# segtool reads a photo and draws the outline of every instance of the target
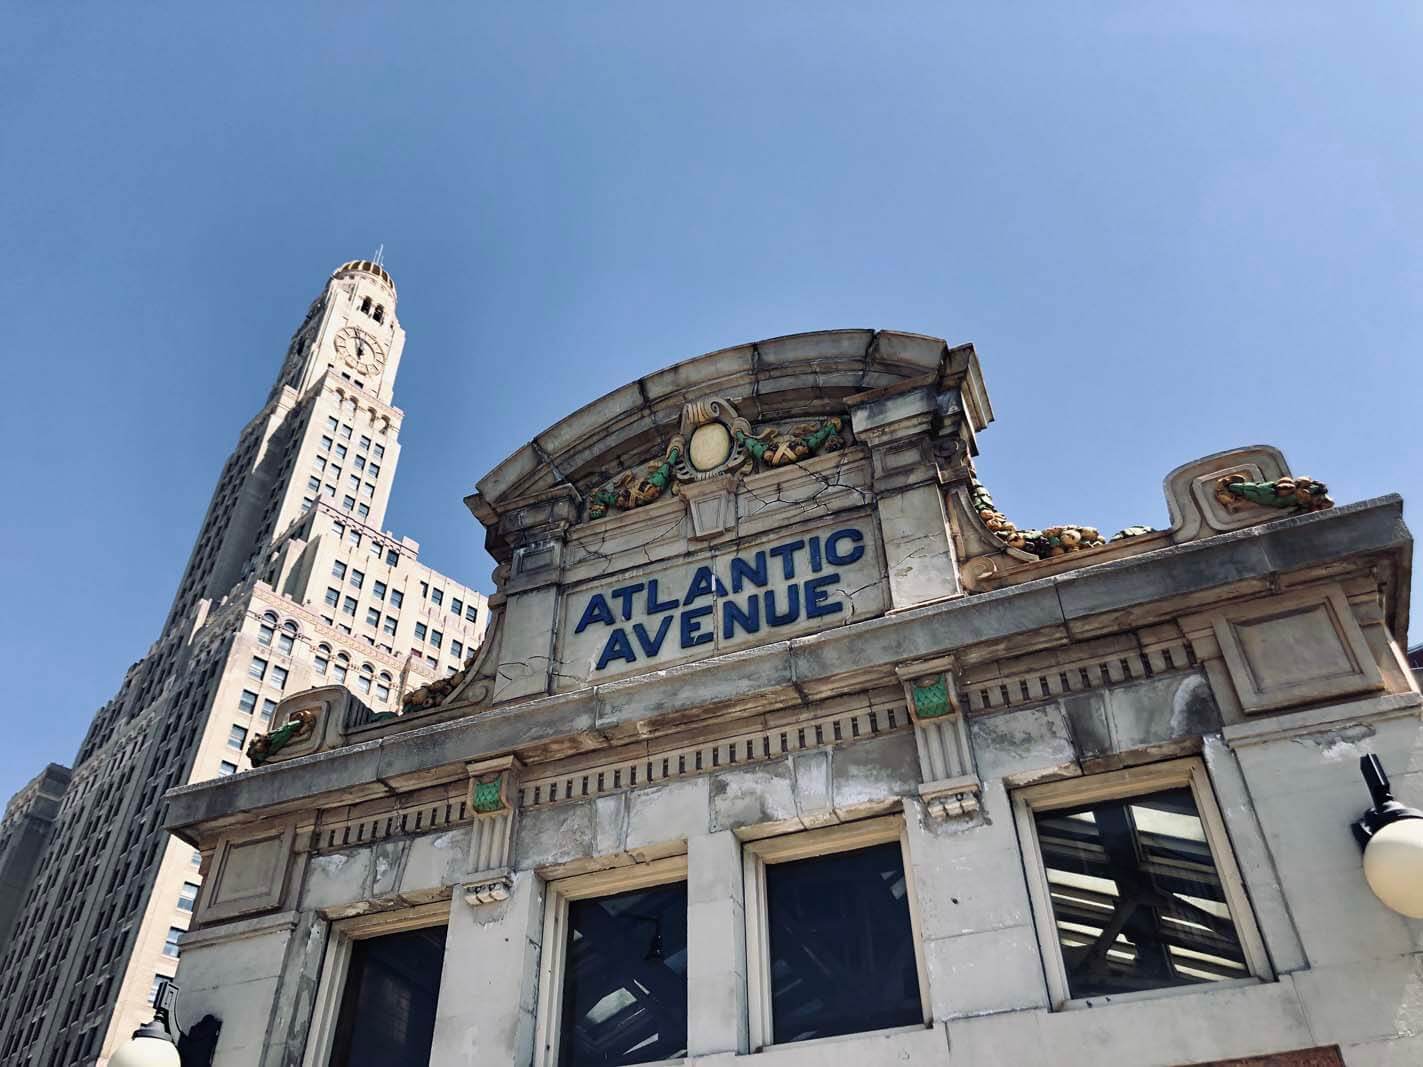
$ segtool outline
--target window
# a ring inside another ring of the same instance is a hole
[[[361,494],[367,498],[373,498],[374,490],[375,489],[374,485],[368,482],[362,483]]]
[[[400,590],[391,590],[390,595],[390,605],[395,608],[400,608],[403,603],[403,592]]]
[[[339,458],[344,459],[347,457],[347,448],[343,445],[337,444],[334,449],[335,453]]]
[[[450,610],[454,615],[458,616],[462,614],[463,608],[463,603],[458,597],[452,597]]]
[[[334,443],[332,438],[328,436],[323,436],[321,439],[321,448],[328,451],[332,449]]]
[[[239,700],[239,710],[249,713],[255,708],[257,699],[257,693],[244,689],[241,693]]]
[[[170,927],[166,937],[163,952],[164,955],[175,959],[179,957],[179,950],[178,943],[184,932],[180,927]]]
[[[361,482],[359,475],[354,473],[348,476],[348,484],[353,491],[359,489]]]
[[[398,623],[397,617],[391,616],[386,616],[382,628],[383,632],[389,635],[394,635],[397,629]]]
[[[432,670],[438,668],[438,659],[434,656],[426,656],[425,659],[427,664]]]
[[[365,504],[360,504],[356,509],[359,517],[364,520],[369,518],[370,512],[369,506]]]
[[[348,495],[344,496],[342,505],[345,510],[349,511],[353,509],[356,503],[354,497]]]
[[[427,634],[427,626],[423,623],[416,623],[414,629],[414,633],[417,640],[424,641]]]
[[[296,627],[291,623],[284,624],[282,632],[278,636],[277,647],[280,652],[286,654],[291,654],[293,650],[296,633]]]
[[[361,436],[359,440],[359,447],[364,450],[368,450],[372,443],[371,438],[367,436]]]
[[[317,651],[314,657],[313,662],[315,673],[322,675],[326,673],[329,667],[329,650],[324,648]]]
[[[313,1061],[335,1067],[373,1067],[391,1064],[422,1065],[429,1064],[445,949],[446,927],[442,925],[388,932],[388,925],[376,925],[382,936],[364,936],[343,932],[331,957],[336,980],[331,983],[325,1015],[336,1020],[326,1033],[317,1033],[317,1055]]]
[[[344,600],[342,607],[343,613],[353,617],[356,614],[357,602],[356,598],[348,596]]]
[[[339,482],[342,473],[342,469],[338,464],[331,464],[329,474],[333,481]]]
[[[337,419],[333,416],[327,416],[326,421],[326,429],[333,432],[337,430],[339,424]]]
[[[237,769],[237,764],[225,760],[220,763],[218,772],[219,776],[229,776],[236,773]]]
[[[200,867],[202,858],[201,852],[195,849],[192,854],[191,865],[195,868]]]
[[[471,603],[466,605],[465,614],[465,618],[470,621],[476,621],[476,609],[475,604]]]
[[[429,587],[428,583],[422,581],[420,584],[421,588],[421,595],[422,599],[428,599],[429,595]]]
[[[356,528],[351,528],[348,533],[346,540],[351,544],[355,546],[359,546],[361,539],[361,532]]]
[[[363,694],[369,694],[372,684],[372,675],[363,673],[357,677],[357,689]]]
[[[325,495],[333,499],[335,495],[335,487],[331,484],[328,483],[322,488]]]
[[[373,447],[373,454],[376,459],[380,459],[384,457],[385,450],[383,445],[377,443]]]
[[[685,857],[680,857],[551,882],[545,907],[544,968],[539,1007],[539,1067],[584,1067],[647,1063],[685,1056],[687,1040],[687,894]]]
[[[357,471],[365,470],[366,460],[364,456],[358,455],[353,459],[353,465]]]
[[[374,597],[378,600],[383,600],[387,592],[387,583],[378,580],[373,583],[373,588],[372,592]]]
[[[929,1018],[920,939],[915,932],[911,888],[905,868],[901,818],[869,820],[757,841],[746,846],[745,878],[751,1047],[922,1024]]]
[[[352,586],[358,589],[362,588],[365,576],[364,573],[358,570],[352,569],[350,573],[349,581]]]
[[[1189,758],[1019,790],[1013,797],[1038,932],[1053,1005],[1156,995],[1162,990],[1269,975],[1268,965],[1202,762]]]
[[[386,558],[386,563],[390,566],[396,566],[399,560],[399,556],[397,551],[393,549],[387,551]]]
[[[325,596],[325,602],[328,606],[335,607],[339,604],[340,598],[340,589],[328,587]]]
[[[374,607],[370,607],[367,612],[366,619],[366,625],[375,626],[380,623],[381,615],[380,610]]]
[[[268,666],[268,661],[258,657],[253,657],[249,665],[249,675],[254,678],[261,680],[265,677]]]
[[[431,590],[430,599],[436,606],[443,604],[443,590],[437,589]]]
[[[269,697],[263,700],[260,716],[263,720],[270,720],[276,709],[277,702]]]
[[[180,890],[177,907],[181,910],[189,912],[193,911],[195,902],[199,889],[197,884],[190,882],[184,882]]]
[[[271,679],[273,685],[280,689],[284,689],[289,676],[289,672],[287,668],[280,666],[272,666]]]
[[[275,631],[271,624],[263,623],[259,626],[258,635],[258,643],[264,646],[270,646],[272,642]]]
[[[443,635],[442,631],[436,630],[430,630],[430,642],[432,646],[438,649],[442,646],[443,640]]]
[[[340,561],[334,561],[332,565],[332,576],[341,579],[345,577],[346,571],[346,564]]]
[[[353,430],[351,426],[342,423],[339,430],[339,435],[346,440],[351,440]]]
[[[463,656],[463,645],[461,641],[457,639],[452,639],[451,644],[451,653],[458,658]]]
[[[307,485],[308,491],[317,492],[321,489],[321,481],[319,477],[313,475],[308,477]]]
[[[324,472],[326,465],[326,458],[317,455],[314,460],[315,469],[319,472]]]
[[[247,736],[247,730],[241,726],[233,725],[230,729],[227,741],[227,746],[236,750],[241,751],[245,744]]]

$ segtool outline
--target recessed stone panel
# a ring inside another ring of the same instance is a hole
[[[224,839],[218,844],[211,872],[208,876],[200,918],[204,923],[271,909],[280,905],[288,858],[291,853],[294,831],[291,824],[243,839]]]

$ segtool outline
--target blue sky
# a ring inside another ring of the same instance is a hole
[[[1423,332],[1423,16],[1413,3],[970,4],[930,3],[13,4],[0,50],[0,143],[7,455],[2,461],[3,644],[11,667],[0,785],[6,796],[49,760],[70,761],[91,715],[156,636],[224,457],[268,390],[290,334],[332,267],[384,244],[409,338],[395,399],[408,412],[388,526],[419,539],[426,562],[488,590],[491,563],[460,499],[492,464],[561,415],[640,374],[705,351],[788,332],[835,327],[897,328],[976,343],[999,420],[981,437],[981,474],[1020,525],[1167,523],[1160,479],[1180,462],[1235,445],[1268,441],[1344,501],[1421,489],[1417,407]]]

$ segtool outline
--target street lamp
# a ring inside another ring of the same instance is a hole
[[[163,982],[155,999],[154,1018],[135,1030],[130,1040],[120,1047],[109,1061],[109,1067],[181,1067],[180,1057],[169,1030],[169,1019],[179,987],[168,982]]]
[[[1372,891],[1391,910],[1412,918],[1423,918],[1423,811],[1406,807],[1393,798],[1388,779],[1376,755],[1361,757],[1360,768],[1374,803],[1353,826],[1353,832],[1363,851],[1364,875]]]

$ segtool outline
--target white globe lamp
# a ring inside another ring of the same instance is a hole
[[[1353,826],[1355,835],[1364,851],[1363,864],[1365,878],[1371,890],[1385,906],[1398,913],[1411,918],[1423,919],[1423,811],[1406,807],[1393,798],[1388,780],[1377,757],[1372,755],[1361,758],[1361,769],[1374,804]]]

